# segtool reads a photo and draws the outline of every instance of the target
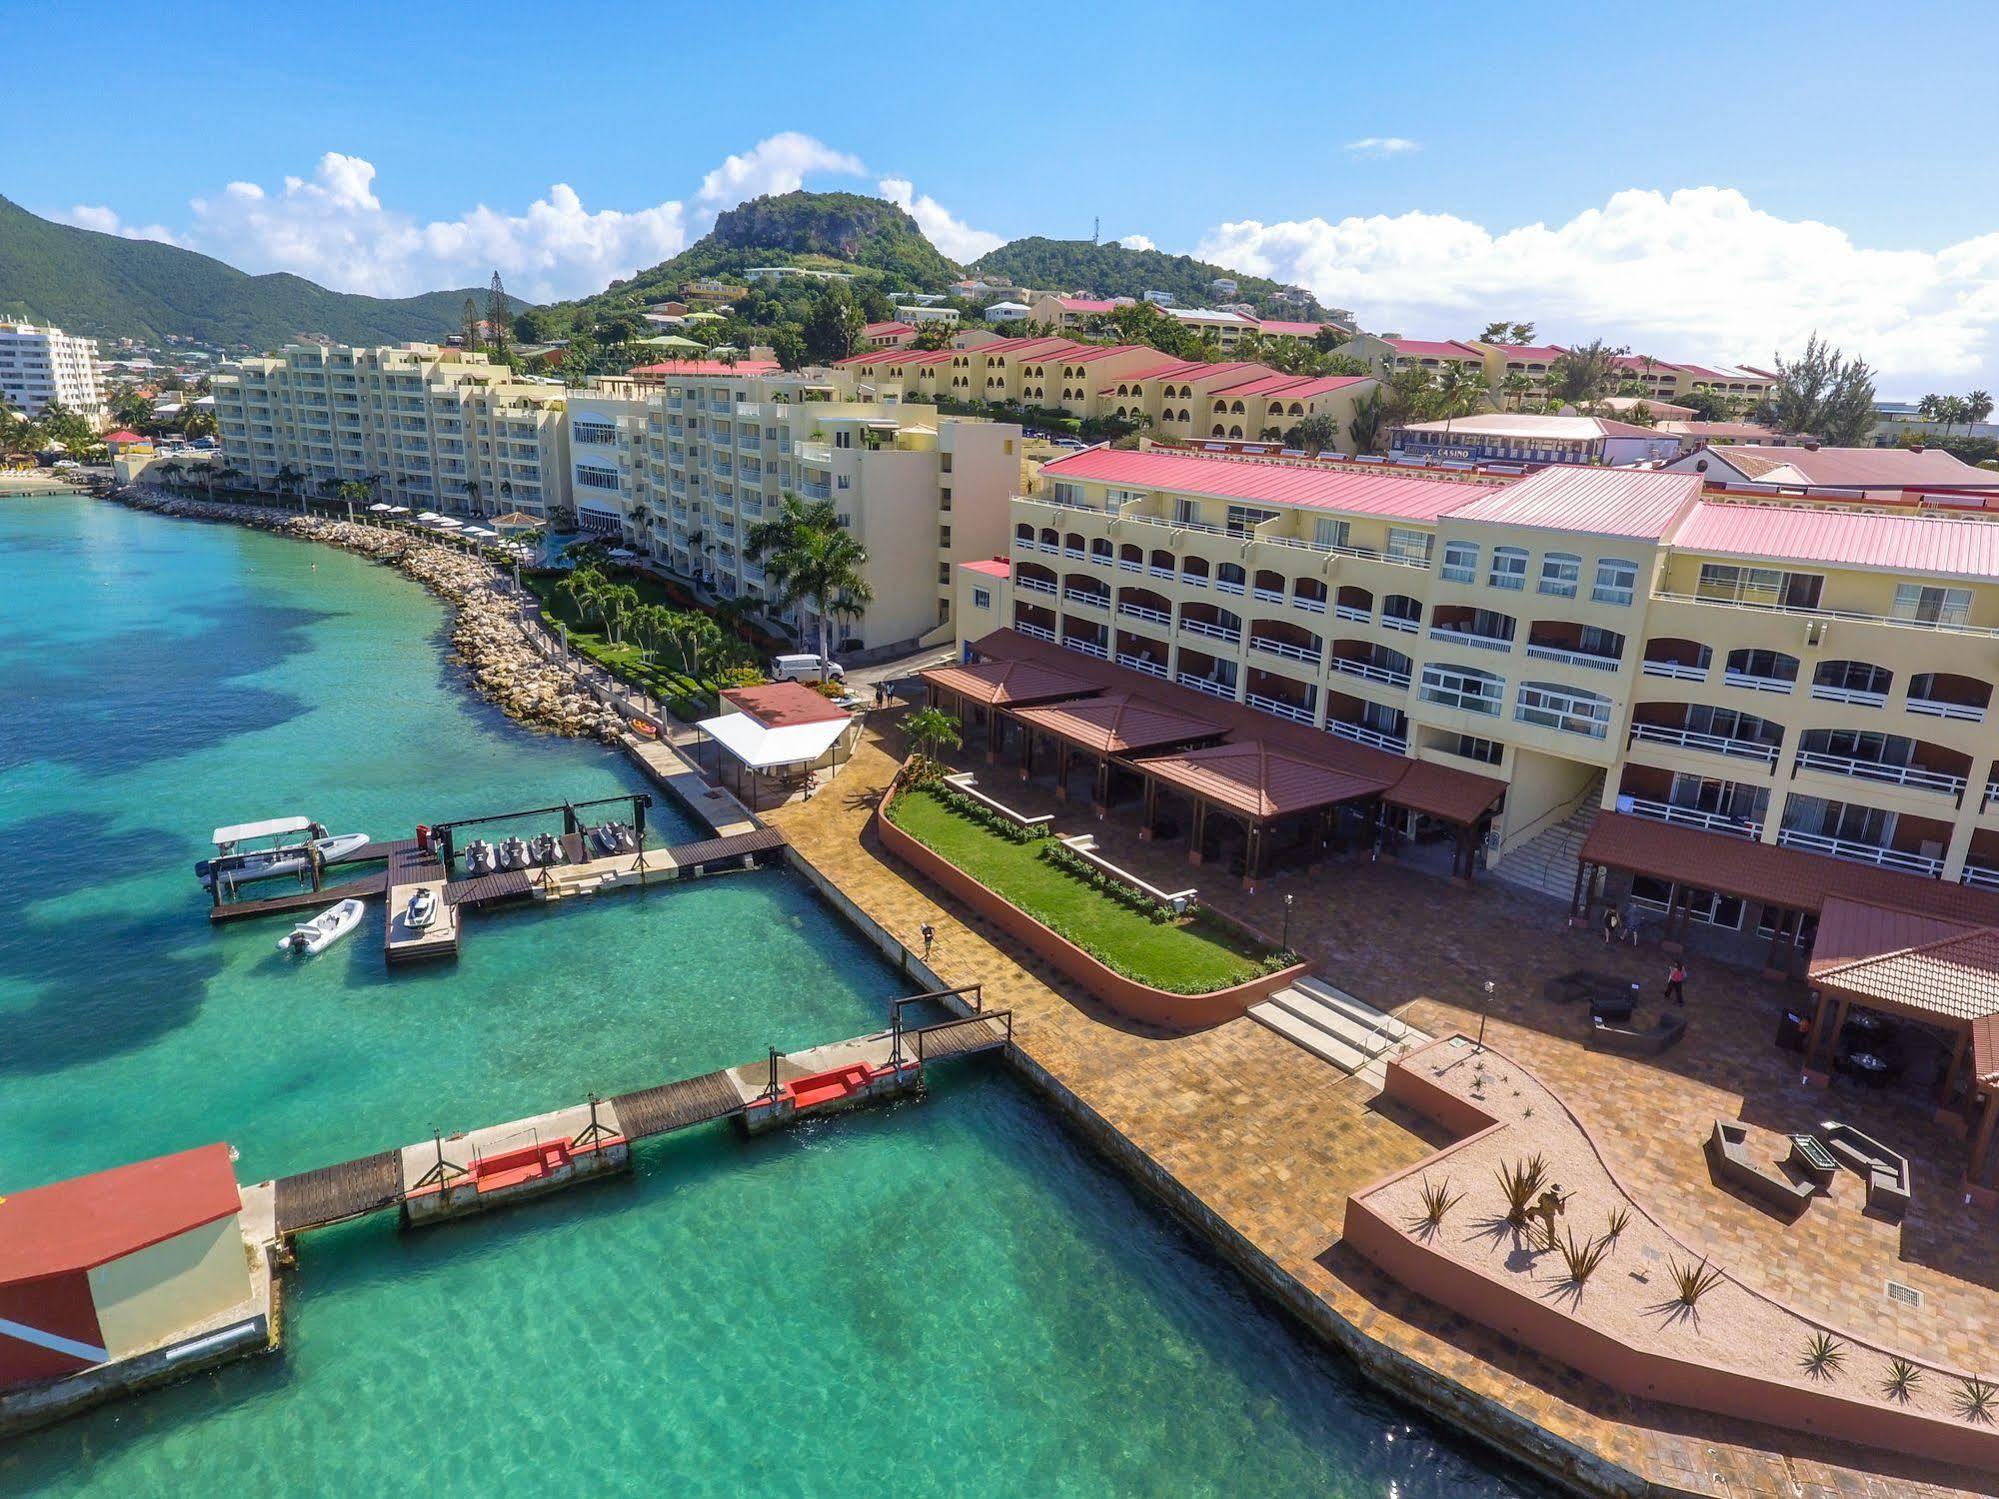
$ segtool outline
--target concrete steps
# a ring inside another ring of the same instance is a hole
[[[1580,852],[1599,813],[1604,779],[1603,772],[1595,774],[1575,809],[1563,820],[1546,827],[1489,869],[1493,877],[1565,902],[1572,900]]]
[[[1402,1021],[1320,981],[1304,976],[1248,1011],[1257,1021],[1348,1075],[1357,1076],[1377,1089],[1384,1085],[1386,1060],[1430,1038]]]

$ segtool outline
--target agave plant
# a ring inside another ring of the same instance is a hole
[[[1801,1367],[1815,1379],[1830,1380],[1843,1365],[1846,1355],[1846,1346],[1824,1331],[1818,1331],[1810,1338],[1800,1362]]]
[[[1697,1264],[1675,1261],[1669,1269],[1669,1276],[1675,1288],[1675,1299],[1682,1307],[1694,1309],[1703,1297],[1721,1283],[1724,1277],[1703,1258]]]
[[[1921,1370],[1906,1359],[1896,1357],[1891,1362],[1890,1371],[1882,1386],[1883,1395],[1898,1402],[1907,1403],[1915,1389],[1921,1385],[1923,1377]]]
[[[1579,1288],[1585,1285],[1610,1252],[1611,1244],[1609,1237],[1587,1238],[1579,1243],[1572,1229],[1567,1231],[1565,1240],[1558,1245],[1566,1272],[1567,1280]]]
[[[1999,1408],[1999,1386],[1985,1381],[1975,1376],[1961,1377],[1952,1398],[1958,1415],[1966,1421],[1989,1425],[1994,1424],[1994,1410]]]
[[[1418,1231],[1433,1233],[1439,1229],[1446,1216],[1461,1199],[1463,1193],[1451,1193],[1449,1179],[1445,1178],[1442,1182],[1434,1183],[1426,1178],[1421,1187],[1420,1207],[1412,1221],[1412,1227]]]
[[[1518,1160],[1497,1170],[1496,1176],[1508,1205],[1507,1220],[1517,1225],[1525,1223],[1529,1206],[1547,1181],[1548,1169],[1544,1156],[1537,1154],[1525,1160]]]
[[[1629,1225],[1631,1216],[1628,1208],[1620,1206],[1609,1212],[1604,1237],[1607,1242],[1613,1242],[1619,1239]]]

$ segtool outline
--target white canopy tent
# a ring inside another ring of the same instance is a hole
[[[747,712],[727,713],[699,721],[695,726],[738,763],[737,788],[741,790],[741,771],[747,769],[751,774],[753,789],[756,777],[794,769],[807,772],[840,741],[853,722],[852,717],[768,727]],[[716,773],[719,780],[722,767],[717,763]]]

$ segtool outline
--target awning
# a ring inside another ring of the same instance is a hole
[[[1898,1010],[1930,1019],[1969,1022],[1999,1011],[1999,929],[1877,906],[1833,896],[1822,909],[1808,977],[1814,986],[1837,991],[1866,1006]]]
[[[775,728],[764,728],[750,714],[737,712],[719,715],[699,722],[696,727],[712,736],[719,744],[744,765],[754,770],[816,762],[844,733],[852,719],[844,716],[838,721],[798,723]]]
[[[1507,789],[1504,781],[1425,761],[1411,761],[1384,798],[1388,803],[1460,825],[1471,825],[1490,810]]]
[[[214,830],[212,841],[217,844],[234,843],[249,839],[307,832],[313,824],[302,815],[267,819],[244,824],[219,827]]]

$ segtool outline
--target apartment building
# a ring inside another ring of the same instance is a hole
[[[1607,418],[1496,411],[1438,421],[1408,423],[1391,429],[1388,440],[1394,453],[1433,462],[1552,464],[1624,464],[1665,461],[1678,457],[1683,440],[1668,431]]]
[[[1247,333],[1267,338],[1315,339],[1328,325],[1339,329],[1340,324],[1290,319],[1264,319],[1246,311],[1178,306],[1155,300],[1166,293],[1147,293],[1145,297],[1163,314],[1200,334],[1212,334],[1224,353],[1234,348]],[[1062,331],[1078,331],[1094,320],[1135,302],[1130,296],[1105,299],[1061,296],[1046,292],[1036,295],[1028,305],[1031,319]]]
[[[749,529],[775,513],[785,495],[835,502],[843,523],[867,551],[872,603],[835,623],[841,650],[856,650],[924,638],[948,639],[957,563],[1005,549],[1009,497],[1020,484],[1021,430],[1017,425],[939,416],[933,405],[847,399],[832,381],[804,374],[692,364],[649,367],[646,382],[611,382],[571,394],[567,415],[570,474],[580,526],[599,535],[615,536],[663,567],[727,597],[769,604],[777,592],[744,548]],[[795,617],[806,638],[817,638],[817,614],[801,608]]]
[[[66,335],[61,329],[18,322],[0,322],[0,406],[32,419],[54,403],[93,422],[101,423],[108,413],[94,340]]]
[[[243,360],[216,376],[213,385],[222,459],[264,490],[278,490],[281,479],[325,490],[346,481],[370,482],[389,503],[481,514],[520,510],[540,514],[564,508],[569,494],[563,388],[520,379],[479,353],[413,342],[396,348],[306,344],[288,346],[277,355]]]
[[[1154,678],[1358,745],[1499,778],[1507,791],[1484,842],[1489,864],[1548,857],[1542,843],[1577,808],[1672,824],[1723,852],[1745,841],[1933,879],[1999,888],[1999,772],[1990,728],[1999,620],[1999,521],[1875,513],[1845,501],[1776,503],[1705,495],[1700,475],[1603,468],[1549,469],[1516,481],[1408,475],[1337,465],[1153,451],[1077,453],[1043,467],[1036,492],[1015,498],[1007,558],[961,569],[958,631],[965,644],[1001,627],[1125,670],[1134,693]],[[1757,921],[1754,901],[1681,887],[1693,919],[1728,928]],[[1671,879],[1639,871],[1636,898],[1662,904]]]
[[[1364,361],[1384,376],[1406,368],[1421,368],[1440,375],[1447,368],[1457,367],[1485,376],[1487,355],[1482,347],[1454,340],[1424,340],[1361,332],[1341,347],[1339,352]]]
[[[1100,392],[1145,367],[1158,367],[1165,357],[1147,346],[1086,344],[1055,336],[990,339],[970,346],[924,351],[906,348],[871,349],[834,363],[831,377],[844,398],[887,402],[992,401],[1060,409],[1081,417],[1098,416]]]

